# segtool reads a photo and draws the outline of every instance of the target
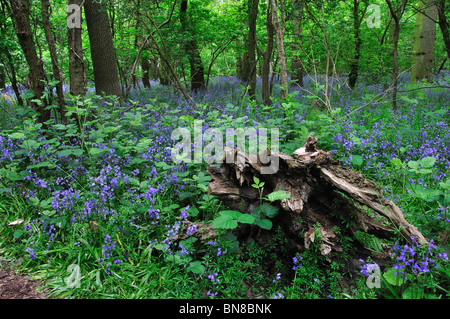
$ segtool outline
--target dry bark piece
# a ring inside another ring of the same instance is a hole
[[[210,194],[217,196],[231,209],[250,214],[258,206],[260,201],[258,192],[252,185],[254,176],[265,182],[263,196],[278,190],[283,190],[289,194],[291,198],[280,200],[277,204],[281,209],[280,213],[272,220],[274,225],[282,227],[288,239],[290,247],[294,249],[307,249],[314,240],[317,222],[320,226],[318,230],[321,235],[320,249],[323,255],[328,255],[333,251],[342,251],[334,227],[340,223],[336,215],[350,221],[347,231],[352,234],[358,231],[366,232],[381,238],[395,237],[398,231],[409,241],[413,235],[418,243],[427,243],[426,239],[419,230],[408,222],[399,208],[391,201],[385,198],[381,187],[374,182],[367,179],[360,173],[344,167],[334,160],[329,152],[316,149],[317,139],[309,135],[303,147],[295,151],[293,156],[283,153],[271,154],[269,149],[261,151],[256,161],[247,154],[225,147],[223,160],[220,167],[209,166],[207,170],[213,180],[208,184]],[[274,174],[261,174],[267,155],[277,156],[279,170]]]

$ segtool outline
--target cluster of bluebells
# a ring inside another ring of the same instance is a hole
[[[102,246],[103,250],[102,252],[102,256],[99,260],[100,264],[104,269],[107,274],[111,274],[111,262],[115,248],[116,248],[116,241],[112,240],[112,237],[108,234],[107,234],[104,239],[104,243]],[[117,259],[112,261],[113,264],[118,265],[123,262],[121,259]]]
[[[376,263],[365,263],[365,261],[361,259],[358,261],[364,264],[360,266],[360,273],[361,273],[368,277],[376,271],[380,269],[378,264]]]
[[[296,256],[294,257],[293,258],[293,264],[294,264],[292,268],[294,270],[300,269],[301,265],[300,261],[304,258],[301,256]]]
[[[216,272],[208,275],[208,279],[214,284],[212,285],[217,285],[221,282],[220,281],[217,277],[218,277],[218,273]],[[217,296],[218,292],[214,290],[216,290],[217,289],[213,289],[208,291],[207,292],[207,296],[213,297]]]
[[[186,219],[188,217],[189,213],[187,212],[190,207],[188,204],[182,211],[181,211],[179,220],[176,221],[175,224],[171,225],[164,225],[167,230],[166,236],[164,240],[163,239],[163,244],[166,245],[162,248],[171,254],[172,252],[171,248],[173,243],[177,238],[181,225],[181,221]]]
[[[420,273],[428,273],[433,268],[438,269],[438,260],[448,260],[448,257],[446,253],[437,252],[438,247],[434,245],[432,238],[426,247],[426,252],[415,239],[412,235],[412,244],[401,246],[397,243],[392,247],[393,255],[397,262],[393,266],[396,270],[395,274],[401,276],[405,281],[407,278],[407,273],[416,275]]]

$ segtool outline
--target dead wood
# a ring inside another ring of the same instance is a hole
[[[281,200],[275,203],[280,207],[280,212],[272,221],[274,226],[281,226],[288,239],[289,248],[297,250],[308,249],[316,235],[320,237],[320,250],[323,255],[328,255],[333,251],[342,251],[335,226],[342,225],[342,220],[348,221],[348,229],[344,230],[352,235],[359,231],[374,235],[379,238],[392,238],[401,235],[410,242],[412,236],[420,243],[427,243],[426,239],[415,226],[411,225],[404,217],[402,211],[391,201],[384,196],[382,188],[374,182],[367,179],[360,173],[342,166],[332,158],[331,153],[316,149],[317,139],[310,135],[303,146],[296,150],[292,156],[284,153],[271,154],[269,149],[259,153],[257,159],[236,149],[225,148],[223,160],[219,167],[209,166],[208,171],[213,180],[209,183],[209,193],[221,199],[223,203],[231,209],[250,214],[260,203],[260,197],[257,189],[251,186],[255,176],[265,183],[263,197],[274,191],[283,190],[290,195],[290,198]],[[278,161],[278,170],[272,174],[263,174],[267,156],[272,156],[272,163],[276,155]],[[258,240],[270,243],[270,232],[259,229]]]

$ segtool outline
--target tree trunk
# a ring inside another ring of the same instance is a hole
[[[363,12],[362,17],[359,17],[359,0],[353,0],[353,17],[354,39],[355,51],[353,60],[350,65],[350,70],[348,78],[348,82],[349,86],[352,90],[355,88],[358,76],[359,70],[359,63],[361,47],[360,29],[361,23],[364,14]]]
[[[256,25],[258,13],[259,0],[248,0],[248,22],[249,26],[247,42],[247,56],[248,60],[243,63],[247,63],[248,81],[250,85],[248,92],[251,99],[256,101],[256,80],[257,76],[256,67],[257,62],[256,59]]]
[[[417,13],[416,18],[415,32],[414,37],[413,54],[411,74],[411,83],[425,79],[431,82],[433,75],[434,53],[436,33],[437,6],[435,4],[436,0],[421,0],[419,6],[420,12]]]
[[[446,4],[446,0],[439,0],[436,2],[437,6],[439,21],[439,25],[443,38],[448,59],[450,60],[450,32],[449,25],[447,19],[445,15]]]
[[[9,0],[12,9],[15,31],[20,45],[23,51],[30,70],[32,89],[35,95],[34,99],[41,99],[42,103],[38,104],[33,102],[31,104],[36,111],[40,113],[39,118],[40,123],[44,123],[50,119],[50,110],[45,110],[47,103],[43,97],[43,93],[45,89],[45,78],[46,78],[42,60],[39,59],[36,50],[29,18],[30,14],[30,4],[29,0]]]
[[[208,166],[208,171],[212,179],[208,186],[210,194],[218,197],[228,209],[250,214],[256,218],[261,217],[261,196],[266,199],[273,191],[282,191],[290,197],[270,203],[278,209],[278,214],[274,213],[268,219],[273,227],[264,229],[254,225],[248,226],[244,224],[237,231],[238,238],[248,238],[249,234],[256,233],[255,240],[263,244],[270,244],[276,229],[282,229],[287,239],[286,249],[291,252],[301,252],[309,248],[314,240],[319,241],[321,254],[332,260],[335,253],[348,249],[341,246],[340,236],[355,237],[356,232],[368,233],[379,238],[395,238],[401,235],[410,242],[413,235],[419,243],[426,243],[427,239],[412,225],[404,217],[400,209],[391,201],[385,198],[382,188],[359,173],[339,165],[328,152],[316,149],[317,139],[310,136],[303,147],[295,151],[293,157],[283,153],[271,153],[269,149],[261,151],[256,160],[238,150],[225,148],[221,166]],[[260,162],[270,154],[271,164],[275,161],[279,165],[269,174],[264,174],[263,170],[266,166]],[[252,186],[255,177],[265,183],[262,194]],[[321,234],[320,238],[314,238],[316,230]],[[243,155],[244,161],[238,159]]]
[[[58,82],[55,86],[56,87],[57,99],[61,121],[62,123],[66,123],[65,108],[64,98],[63,91],[63,81],[60,70],[57,55],[55,43],[51,29],[50,22],[51,9],[49,0],[41,0],[42,7],[41,10],[44,30],[50,54],[52,65],[53,74],[54,80]]]
[[[301,87],[304,87],[303,78],[304,73],[303,68],[303,63],[301,58],[300,53],[302,49],[302,34],[303,10],[303,6],[300,0],[294,3],[293,14],[293,18],[291,21],[294,27],[295,40],[291,44],[293,55],[291,62],[291,78],[294,83]]]
[[[180,7],[180,18],[183,31],[184,45],[188,58],[190,64],[190,68],[191,90],[194,91],[206,88],[205,82],[204,69],[203,63],[200,54],[197,43],[193,25],[193,21],[191,21],[187,12],[188,10],[188,0],[182,0]]]
[[[93,0],[85,0],[84,5],[90,43],[95,85],[97,94],[113,95],[118,96],[122,96],[117,66],[117,59],[113,42],[109,20],[106,6]]]
[[[86,91],[85,90],[85,68],[83,59],[82,36],[82,31],[81,27],[72,27],[67,29],[68,43],[69,69],[70,94],[73,96],[84,96]],[[79,14],[80,22],[81,23],[81,13],[82,7],[81,7],[83,0],[69,0],[67,5],[77,5],[80,11],[74,14]],[[73,12],[68,12],[69,17]]]
[[[393,32],[392,36],[393,48],[393,82],[392,103],[392,107],[395,112],[397,109],[397,103],[398,81],[399,72],[398,61],[398,44],[400,33],[400,20],[403,15],[406,6],[407,0],[402,0],[402,1],[398,8],[394,9],[393,4],[391,0],[385,0],[388,5],[391,16],[393,20]]]
[[[142,78],[143,83],[144,87],[149,89],[151,88],[150,79],[150,64],[148,59],[145,56],[141,58],[141,68],[143,73]]]
[[[24,103],[19,90],[17,79],[17,77],[14,64],[13,63],[12,57],[9,51],[6,51],[5,54],[7,59],[7,63],[11,74],[10,75],[8,74],[9,79],[11,83],[12,88],[14,92],[19,106],[24,106]]]
[[[263,57],[262,78],[262,97],[264,105],[268,106],[271,105],[270,92],[270,82],[269,84],[270,76],[270,71],[271,73],[270,65],[272,54],[274,42],[274,31],[273,26],[271,20],[271,8],[268,4],[267,11],[266,21],[267,37],[267,46],[265,51],[260,53]]]
[[[2,65],[0,65],[0,89],[4,89],[6,84],[6,78],[5,67]]]
[[[278,14],[277,7],[277,0],[268,0],[271,6],[272,14],[272,23],[274,27],[277,50],[278,55],[279,59],[279,64],[280,84],[282,88],[281,93],[281,99],[284,100],[286,99],[289,93],[288,82],[287,66],[286,57],[284,46],[284,28],[282,28]],[[282,0],[279,1],[282,3]]]

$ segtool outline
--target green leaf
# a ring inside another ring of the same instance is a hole
[[[237,227],[239,225],[238,224],[237,220],[227,215],[223,215],[225,216],[220,216],[216,218],[213,220],[211,225],[213,228],[220,229],[233,229]]]
[[[359,166],[361,166],[363,162],[363,160],[362,156],[358,155],[352,155],[351,163],[354,165]]]
[[[107,151],[107,149],[101,149],[95,148],[91,148],[89,151],[90,154],[93,155],[99,154],[103,153]]]
[[[25,134],[17,132],[9,135],[8,135],[9,137],[18,139],[22,139],[26,137]]]
[[[396,286],[401,286],[404,282],[403,277],[402,279],[401,274],[396,275],[397,270],[394,268],[389,268],[383,275],[383,276],[389,284]]]
[[[281,190],[277,190],[279,191],[275,191],[269,194],[268,193],[267,200],[270,200],[268,201],[273,202],[277,200],[286,199],[290,198],[290,194],[287,194],[285,191]]]
[[[403,162],[398,158],[394,158],[389,161],[394,165],[396,169],[399,169],[403,167]]]
[[[189,271],[196,274],[201,274],[205,273],[206,269],[204,265],[199,261],[193,261],[195,262],[191,262],[187,269]]]
[[[64,156],[66,157],[71,155],[72,154],[72,150],[65,150],[57,152],[58,156]]]
[[[436,159],[432,157],[424,157],[426,158],[422,158],[421,163],[422,167],[425,168],[431,168],[435,165],[436,161]]]
[[[269,230],[272,228],[272,222],[270,220],[266,219],[262,219],[262,220],[257,221],[255,224],[264,229]]]
[[[413,285],[409,286],[403,291],[402,296],[403,299],[421,299],[424,297],[424,293],[423,288],[416,285]]]
[[[14,239],[19,239],[23,234],[28,233],[24,230],[16,230],[13,234]]]
[[[261,206],[260,205],[260,209],[261,213],[270,218],[271,218],[275,217],[278,213],[279,209],[277,207],[269,205],[269,204],[266,203]]]
[[[234,219],[238,219],[243,214],[237,211],[228,210],[226,211],[221,211],[220,210],[219,215],[224,216],[226,216]]]
[[[416,161],[409,161],[408,163],[408,167],[414,170],[417,170],[419,165],[420,164]]]
[[[252,224],[255,222],[255,217],[249,214],[243,214],[236,220],[241,223]]]

